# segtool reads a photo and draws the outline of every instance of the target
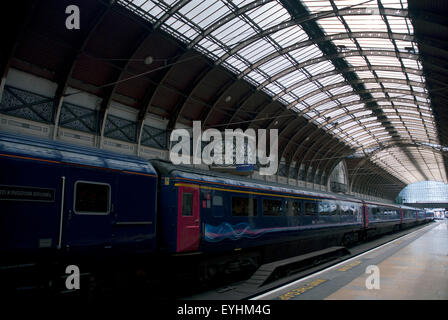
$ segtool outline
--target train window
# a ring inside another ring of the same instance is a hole
[[[286,203],[286,215],[289,216],[300,216],[301,212],[301,202],[297,200],[287,200]]]
[[[75,184],[75,201],[74,212],[78,214],[108,214],[110,210],[110,185],[101,183],[97,183],[77,181]]]
[[[350,206],[350,205],[343,203],[340,207],[341,211],[341,215],[348,216],[355,214],[355,209],[353,205]]]
[[[319,215],[329,215],[331,212],[331,205],[333,205],[329,202],[324,201],[320,201],[318,204],[318,209]]]
[[[358,205],[351,205],[350,208],[351,214],[352,214],[356,216],[361,212],[360,206]]]
[[[223,198],[221,196],[215,195],[213,197],[213,206],[222,206],[223,204]]]
[[[263,215],[266,216],[282,216],[283,213],[282,202],[281,200],[267,199],[263,199]]]
[[[232,199],[232,216],[253,216],[257,215],[257,199],[245,197],[241,197],[233,196]]]
[[[330,211],[331,215],[338,215],[339,213],[340,205],[335,202],[331,202],[330,205]]]
[[[397,211],[395,210],[393,210],[385,209],[384,214],[386,216],[393,216],[397,215]]]
[[[316,215],[318,211],[317,204],[316,202],[306,202],[304,203],[305,211],[305,215]]]
[[[182,197],[182,216],[192,216],[193,214],[193,193],[187,192],[183,192]]]

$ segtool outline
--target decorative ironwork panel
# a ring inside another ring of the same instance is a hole
[[[280,163],[279,166],[278,171],[278,175],[286,177],[288,176],[287,172],[287,168],[285,164],[284,163]]]
[[[333,181],[333,182],[330,183],[331,191],[333,192],[346,193],[348,190],[348,186],[345,184]]]
[[[104,132],[104,136],[110,138],[128,142],[136,142],[137,130],[137,123],[132,121],[120,118],[112,115],[108,115],[106,120]]]
[[[298,179],[304,181],[305,177],[305,170],[302,168],[300,168],[298,176]]]
[[[59,121],[59,125],[62,127],[85,132],[92,133],[97,133],[99,126],[99,119],[97,111],[82,107],[73,104],[67,103],[63,103],[62,107]]]
[[[298,168],[294,167],[296,166],[291,165],[289,169],[289,178],[295,178],[297,176]]]
[[[167,134],[165,130],[152,127],[145,125],[144,124],[141,140],[141,144],[147,146],[162,149],[167,149]]]
[[[5,86],[0,106],[0,113],[1,113],[17,117],[44,123],[53,123],[54,115],[54,98],[51,98],[13,87],[9,86]]]

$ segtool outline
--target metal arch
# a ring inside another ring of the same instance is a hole
[[[428,145],[426,141],[420,141],[416,139],[415,138],[413,142],[412,139],[401,139],[400,140],[392,143],[390,142],[386,144],[381,147],[379,145],[378,149],[366,154],[369,156],[376,153],[386,150],[390,148],[403,146],[404,147],[411,147],[427,149],[439,153],[444,156],[448,156],[448,151],[444,151],[434,146]],[[378,144],[373,143],[365,146],[368,149]],[[443,154],[447,152],[447,155]]]
[[[354,38],[370,38],[389,39],[393,39],[407,41],[414,41],[414,37],[408,34],[404,34],[392,33],[389,38],[389,33],[385,32],[349,32],[345,33],[341,33],[337,34],[329,35],[323,37],[305,41],[289,46],[266,56],[260,59],[247,68],[237,76],[241,78],[245,76],[255,69],[262,65],[271,60],[294,50],[314,45],[318,43],[330,41],[335,40],[340,40]],[[406,58],[407,53],[402,53]],[[409,56],[414,56],[414,54],[409,54]]]
[[[380,197],[385,197],[386,193],[389,190],[384,190],[384,189],[380,187],[385,183],[383,182],[389,182],[389,178],[387,174],[383,175],[374,174],[374,175],[366,177],[366,182],[367,186],[369,186],[370,190],[374,193],[373,196]]]
[[[401,159],[398,159],[394,156],[392,156],[395,160],[396,161],[399,163],[401,163]],[[333,169],[336,165],[337,164],[332,164],[332,166],[330,166],[330,170],[334,170]],[[372,161],[373,161],[372,159],[373,158],[369,156],[369,157],[365,159],[370,159]],[[400,148],[400,146],[398,145],[398,146],[395,147]],[[400,143],[394,142],[397,144],[398,144]],[[418,171],[417,167],[416,170],[417,171]],[[403,164],[402,167],[404,167]],[[408,172],[410,172],[409,170]]]
[[[270,83],[279,79],[299,69],[326,61],[332,61],[332,59],[361,56],[377,56],[396,57],[395,52],[390,50],[369,50],[365,51],[355,50],[341,52],[331,55],[324,55],[320,57],[310,59],[296,65],[280,71],[268,79],[256,88],[260,90]],[[336,75],[345,72],[368,71],[373,70],[368,66],[352,66],[342,70],[337,69],[323,73],[333,73],[337,71]],[[373,65],[372,68],[383,68],[377,70],[392,71],[397,71],[401,72],[403,71],[401,67],[390,66],[386,65]],[[418,60],[419,58],[418,54],[408,53],[401,53],[400,51],[399,56],[403,56],[403,59]],[[418,69],[410,68],[405,68],[411,73],[421,75],[422,71]],[[319,74],[312,77],[312,78],[320,76]],[[317,80],[316,78],[311,80]]]
[[[304,148],[305,145],[304,142],[312,143],[310,147],[307,148],[309,152],[313,147],[317,140],[318,141],[324,139],[329,139],[329,140],[334,142],[331,135],[329,133],[325,132],[323,135],[319,136],[320,135],[318,134],[323,132],[317,128],[316,129],[312,131],[312,133],[307,136],[306,140],[300,143],[296,143],[298,147],[297,146],[296,151],[292,152],[288,158],[286,154],[282,153],[282,155],[286,157],[288,163],[294,161],[301,164],[304,162],[302,161],[297,159],[296,156],[298,154],[298,150]],[[306,155],[305,156],[300,159],[305,159]],[[284,152],[285,150],[286,152],[286,146],[285,148]],[[306,168],[309,166],[305,166]]]
[[[236,102],[233,105],[241,106],[241,104],[248,100],[253,94],[254,93],[250,87],[249,91],[245,92],[245,94]],[[242,120],[242,123],[246,123],[247,121],[237,115],[236,114],[236,110],[237,110],[241,107],[237,107],[234,111],[230,112],[232,113],[226,112],[226,115],[230,116],[229,117],[229,119],[240,118],[238,119]],[[225,129],[227,129],[230,124],[231,120],[229,120],[225,125]],[[249,120],[250,123],[253,120]]]
[[[139,110],[138,119],[137,138],[138,150],[140,150],[141,141],[143,132],[144,122],[151,106],[154,98],[158,90],[162,85],[167,78],[171,71],[179,60],[186,54],[185,50],[183,53],[177,55],[170,67],[166,69],[164,73],[160,76],[156,84],[152,90],[148,90],[145,95],[140,106]]]
[[[434,151],[439,152],[443,154],[440,150],[435,149],[430,146],[422,145],[417,145],[414,143],[402,143],[398,142],[389,143],[388,145],[380,147],[376,150],[366,154],[366,157],[363,157],[357,165],[353,170],[356,173],[363,164],[364,163],[370,159],[371,159],[378,153],[387,150],[391,148],[399,148],[404,146],[407,147],[424,147],[432,149]],[[398,177],[394,177],[397,178],[398,180]]]
[[[378,143],[379,142],[375,142],[362,146],[363,149],[368,149],[373,147],[376,146],[380,147]],[[327,161],[324,166],[323,170],[326,170],[327,166],[334,161]],[[344,148],[340,148],[336,150],[335,153],[337,153],[341,152]],[[333,147],[331,148],[330,148],[328,152],[332,151],[335,148]],[[390,141],[394,141],[392,140],[390,140],[385,142],[390,143]],[[403,141],[402,137],[401,139],[400,137],[400,141]],[[320,167],[320,163],[319,161],[318,167]],[[326,156],[325,154],[324,158]],[[364,134],[363,136],[365,136]],[[331,166],[330,167],[331,169]]]
[[[358,104],[363,103],[386,101],[394,101],[414,104],[414,100],[393,97],[389,98],[377,98],[367,99],[363,101],[361,100],[354,101],[349,103],[345,103],[342,107],[347,107]],[[302,132],[305,128],[312,124],[317,125],[312,122],[320,117],[332,112],[341,107],[342,106],[335,106],[324,111],[313,118],[307,119],[309,123],[298,132]],[[352,112],[344,113],[333,118],[330,120],[334,121],[342,117],[343,117],[353,113]],[[320,127],[319,128],[323,127],[328,124],[328,121],[316,126]],[[374,109],[382,110],[381,105]],[[361,110],[354,110],[353,114],[360,111]],[[296,116],[300,116],[299,112]],[[275,122],[276,118],[271,122]],[[422,103],[423,105],[427,103]],[[279,135],[279,139],[280,137],[282,135]]]
[[[210,74],[214,69],[213,67],[209,68],[208,63],[200,72],[195,78],[191,84],[189,85],[187,90],[189,93],[182,97],[180,102],[176,106],[170,118],[168,123],[167,130],[170,131],[174,128],[180,117],[185,108],[186,103],[191,99],[193,93],[203,82]]]
[[[7,76],[9,72],[10,66],[18,45],[22,39],[25,33],[27,27],[34,14],[38,0],[32,0],[30,4],[22,15],[23,19],[21,22],[19,27],[13,30],[9,30],[8,35],[10,36],[2,37],[3,46],[2,51],[4,51],[0,55],[0,100],[1,100]]]
[[[260,116],[261,118],[263,114],[266,114],[266,112],[273,104],[278,103],[279,105],[279,102],[274,101],[270,101],[264,105],[262,109],[258,112],[257,111],[257,116],[252,120],[249,126],[249,128],[253,128],[253,124],[258,120],[259,121],[261,121]],[[280,116],[283,112],[284,110],[281,108],[279,108],[275,114],[275,116],[276,118]],[[294,114],[293,116],[295,116]],[[265,118],[264,120],[266,120]]]
[[[379,10],[371,8],[360,8],[356,9],[342,9],[337,12],[329,11],[307,15],[299,18],[292,18],[292,19],[266,29],[250,38],[242,41],[236,46],[227,53],[222,56],[216,63],[219,64],[223,63],[226,59],[233,55],[245,47],[257,41],[258,40],[271,34],[296,25],[300,25],[306,22],[327,18],[340,16],[357,15],[371,15],[376,13],[379,14]],[[388,15],[402,17],[406,17],[408,14],[407,10],[397,9],[386,9]]]
[[[162,15],[162,17],[153,24],[154,28],[154,29],[158,29],[160,26],[162,24],[167,20],[190,1],[191,0],[181,0],[174,6],[169,9],[171,10],[169,10]]]
[[[104,132],[107,119],[108,111],[109,111],[113,96],[120,83],[119,81],[124,74],[126,73],[130,63],[132,62],[132,58],[147,39],[152,34],[152,30],[145,29],[139,37],[136,44],[133,48],[129,57],[126,61],[120,73],[116,77],[112,86],[107,87],[107,91],[106,95],[102,100],[99,111],[100,121],[99,126],[100,130],[99,134],[100,138],[99,143],[99,147],[102,148],[103,141],[104,137]]]
[[[291,126],[292,127],[297,125],[296,121],[301,119],[300,118],[296,118],[288,124],[279,134],[279,139],[280,139],[288,141],[286,145],[282,148],[281,153],[280,159],[284,158],[289,171],[289,169],[291,164],[294,160],[292,156],[288,156],[287,149],[288,145],[296,145],[297,147],[301,147],[299,146],[302,145],[297,142],[291,140],[291,138],[283,137],[283,135],[286,131],[287,133]],[[317,127],[313,132],[313,134],[316,133],[323,133]],[[324,133],[325,138],[329,138],[329,134],[325,132]]]
[[[302,134],[311,124],[316,125],[312,121],[329,113],[330,113],[335,110],[340,108],[340,106],[336,106],[332,108],[330,108],[308,120],[308,124],[298,131],[291,140],[292,141],[294,140]],[[397,101],[401,100],[410,101],[414,101],[409,99],[395,98],[377,98],[375,99],[370,99],[368,100],[375,101]],[[360,111],[358,110],[352,110],[352,111],[341,114],[331,119],[333,121],[335,121],[342,117],[344,117]],[[321,128],[328,124],[329,120],[318,125],[318,128]],[[344,106],[349,106],[355,104],[359,104],[359,101],[355,101],[347,104],[344,104]],[[381,109],[381,107],[377,107],[379,108],[374,108],[377,109]],[[285,149],[288,148],[288,144],[285,148]],[[365,101],[366,103],[370,101]],[[282,152],[282,156],[283,158],[283,154]]]
[[[319,160],[317,165],[316,168],[321,168],[321,163],[330,163],[333,161],[339,161],[345,157],[342,157],[336,156],[340,154],[343,155],[345,154],[344,149],[348,149],[350,150],[354,149],[350,146],[339,140],[338,139],[339,144],[334,144],[329,149],[328,147],[332,142],[333,141],[329,140],[319,149],[327,150],[323,154],[321,158],[316,160],[316,156],[313,156],[310,161],[310,163],[312,163],[318,160]],[[323,172],[327,172],[326,168],[328,166],[324,166],[321,170]],[[331,152],[335,149],[336,149],[331,157],[330,156]],[[376,121],[369,121],[365,123],[369,123],[374,122],[376,123]],[[327,174],[331,174],[330,170]],[[340,146],[338,145],[341,144]],[[328,159],[326,158],[329,157]]]
[[[258,92],[255,92],[254,90],[250,96],[245,99],[243,103],[240,104],[240,105],[233,114],[229,121],[227,123],[225,128],[228,128],[229,125],[231,125],[235,117],[238,117],[238,115],[242,110],[244,113],[244,109],[251,99],[253,97],[255,97]],[[272,103],[272,101],[270,100],[266,100],[266,101],[258,106],[257,105],[257,109],[261,109],[264,110],[265,108],[266,107]]]
[[[420,176],[429,181],[428,177],[419,170],[418,167],[415,167],[415,170],[409,169],[404,165],[403,161],[405,161],[405,159],[401,158],[396,158],[398,157],[394,154],[386,154],[388,155],[384,155],[384,157],[379,157],[375,158],[375,161],[382,163],[383,165],[387,165],[388,164],[383,161],[386,159],[391,159],[391,158],[398,162],[402,166],[400,167],[405,168],[406,172],[411,175],[414,179],[418,181],[418,176]],[[400,174],[400,172],[393,169],[392,170],[395,174]]]
[[[280,158],[282,158],[285,156],[285,152],[291,144],[296,137],[298,136],[298,132],[302,132],[305,127],[308,127],[313,125],[315,126],[317,125],[308,120],[308,123],[292,137],[287,144],[282,150],[282,152]],[[290,129],[290,127],[295,125],[295,123],[294,122],[290,122],[279,134],[279,140],[283,138],[283,133],[286,132]],[[275,120],[279,117],[277,117],[270,123],[275,123]],[[297,116],[296,116],[296,118],[301,118]]]
[[[344,81],[328,85],[322,88],[317,89],[303,96],[296,101],[301,102],[323,91],[329,91],[329,90],[353,84],[377,83],[378,81],[382,83],[394,83],[420,87],[425,88],[425,84],[414,81],[409,81],[401,79],[387,78],[367,78],[363,79],[358,79],[348,82],[349,81]],[[393,90],[402,90],[404,89],[389,88],[385,88],[386,91]],[[421,92],[419,96],[423,97],[428,96]],[[400,91],[396,93],[401,93]]]
[[[341,98],[352,96],[359,96],[363,94],[379,93],[383,93],[383,89],[366,89],[368,90],[356,91],[352,91],[335,95],[331,97],[326,98],[315,103],[309,107],[302,110],[297,114],[301,116],[314,109],[315,109],[324,104]],[[419,96],[425,99],[425,94],[417,94],[412,92],[411,90],[401,89],[388,88],[386,92],[414,96]],[[418,102],[418,104],[423,106],[430,107],[430,104],[425,102]],[[414,100],[406,99],[407,100],[412,101],[412,104],[416,104]],[[293,107],[290,104],[288,107],[289,108]],[[393,97],[389,99],[395,99]],[[377,101],[377,99],[372,99]],[[397,100],[398,102],[398,97]]]
[[[317,167],[320,168],[320,164],[322,163],[322,160],[326,160],[325,159],[330,152],[338,146],[335,145],[327,149],[328,145],[332,141],[329,141],[322,147],[327,150],[325,154],[323,155],[322,159],[319,160],[318,165]],[[366,125],[374,123],[378,124],[378,126],[383,126],[376,120],[370,120],[372,121],[367,121],[362,124]],[[366,115],[358,118],[356,119],[359,120],[371,117],[370,115]],[[356,121],[352,118],[340,123],[342,124],[341,125],[350,121]],[[360,131],[365,130],[363,127],[351,133],[356,133]],[[341,150],[344,148],[339,148],[341,149],[336,149],[335,154],[337,154]],[[345,144],[343,145],[351,148],[349,149],[353,149],[354,148],[350,146]],[[312,162],[316,161],[314,156],[311,160],[311,162]],[[325,166],[324,169],[326,168]]]
[[[95,32],[104,19],[106,15],[110,12],[112,5],[105,5],[102,9],[100,13],[94,18],[92,20],[93,22],[90,28],[83,28],[86,32],[80,43],[76,49],[72,51],[69,59],[67,59],[69,62],[66,67],[57,84],[55,95],[55,113],[54,122],[53,139],[57,139],[56,138],[58,134],[59,122],[60,115],[64,98],[65,92],[68,86],[68,83],[71,78],[74,69],[80,55],[80,54],[84,52],[86,47],[92,36]]]
[[[328,136],[322,136],[315,139],[311,140],[311,144],[307,149],[307,152],[299,159],[295,158],[297,154],[296,151],[291,159],[297,163],[303,164],[305,172],[305,178],[307,181],[309,176],[313,181],[313,187],[317,183],[322,185],[322,177],[324,174],[328,176],[324,170],[321,170],[315,166],[312,165],[312,161],[307,160],[308,157],[311,151],[313,151],[314,156],[318,156],[323,157],[322,150],[326,150],[322,146],[317,149],[315,149],[316,142],[326,138],[328,139]],[[306,145],[302,142],[297,149],[302,148]],[[350,146],[343,145],[347,148]],[[338,141],[339,143],[343,143],[342,141]]]
[[[274,96],[273,100],[277,100],[281,95],[286,94],[300,86],[304,85],[313,81],[333,75],[338,75],[340,74],[339,70],[332,70],[334,71],[327,72],[311,77],[311,79],[305,79],[295,84],[290,86],[285,90]],[[354,67],[352,68],[345,69],[341,72],[356,71],[363,71],[364,68],[367,71],[372,71],[367,67]],[[383,66],[378,66],[378,68],[374,68],[374,70],[378,70],[391,71],[394,67],[401,72],[401,68],[395,67]],[[344,84],[349,84],[362,83],[362,80],[355,80],[353,81],[349,81],[341,82],[341,84],[346,83]],[[407,68],[409,69],[407,71],[414,73],[422,73],[420,70]],[[413,81],[413,85],[422,86],[420,83]],[[290,104],[287,106],[290,108],[296,104],[296,102],[294,102]],[[393,82],[400,79],[396,79],[390,78],[392,83]],[[367,79],[373,82],[377,82],[373,79]],[[389,79],[388,77],[383,79]],[[320,89],[315,91],[321,91]]]
[[[400,72],[404,71],[399,67],[387,66],[377,65],[373,65],[375,66],[352,67],[344,69],[337,70],[337,69],[330,71],[324,72],[311,77],[310,79],[305,79],[290,85],[287,89],[282,91],[274,96],[274,99],[278,99],[282,96],[306,84],[315,80],[323,79],[330,76],[339,75],[342,73],[362,71],[385,71]],[[418,75],[422,75],[423,73],[421,70],[409,68],[404,69],[406,72]],[[351,83],[350,81],[346,83]]]
[[[325,168],[320,168],[319,165],[312,165],[314,157],[322,151],[320,150],[325,150],[325,149],[322,145],[320,148],[316,150],[316,151],[311,159],[312,160],[306,160],[308,156],[308,151],[307,154],[301,159],[301,163],[304,163],[305,168],[312,174],[310,175],[315,175],[317,171],[324,173],[328,176],[332,174],[332,170],[326,170],[326,166]],[[334,163],[336,166],[341,160],[345,159],[339,155],[343,155],[346,151],[353,149],[348,145],[342,145],[342,147],[338,148],[338,152],[333,153],[331,157],[333,159],[328,159],[328,161]],[[324,152],[321,158],[325,158],[328,153]],[[309,150],[313,150],[311,149],[315,146],[311,146]],[[320,180],[319,183],[322,184],[322,180]]]
[[[364,185],[366,192],[367,195],[371,196],[375,196],[375,190],[372,182],[377,181],[379,180],[379,176],[376,174],[371,174],[373,175],[362,176],[360,180],[363,185]]]
[[[383,71],[400,72],[404,71],[401,68],[392,66],[375,65],[373,66],[363,66],[351,67],[339,70],[337,69],[312,76],[310,79],[305,79],[290,85],[287,89],[282,91],[274,96],[274,99],[278,99],[292,91],[304,85],[317,80],[323,79],[330,76],[339,75],[349,72],[370,71]],[[423,73],[421,70],[409,68],[404,69],[406,72],[418,75],[422,75]],[[354,79],[353,81],[347,81],[347,83],[356,83]],[[362,82],[362,79],[357,80]]]
[[[364,168],[369,171],[368,175],[376,176],[379,178],[390,180],[397,180],[404,185],[407,184],[392,175],[381,168],[380,174],[374,173],[374,171],[370,171],[373,166],[374,170],[379,167],[373,163],[367,159],[362,159],[356,166],[354,170],[353,168],[351,174],[352,178],[350,184],[350,188],[352,191],[355,187],[353,186],[361,186],[356,189],[363,190],[362,187],[368,187],[369,177],[363,179],[364,174],[359,174],[359,169]],[[394,184],[397,184],[397,181],[394,181]]]
[[[352,118],[346,120],[338,124],[337,127],[343,126],[344,125],[350,122],[356,122],[356,120],[366,119],[372,117],[371,113],[370,115],[364,115],[360,117],[354,119]],[[357,110],[353,110],[352,112],[339,115],[331,120],[336,120],[341,117],[345,117],[346,116],[360,111]],[[381,127],[381,123],[377,120],[373,120],[365,123],[363,124],[378,123]],[[360,127],[360,129],[356,131],[351,133],[352,134],[360,131],[364,129]],[[293,157],[295,157],[297,153],[299,153],[300,149],[297,149],[296,152]],[[322,123],[321,126],[325,126],[329,121]],[[410,114],[408,115],[414,116],[414,114]],[[312,135],[316,134],[314,133],[314,131]],[[420,118],[415,118],[418,119],[422,119]],[[422,116],[425,117],[426,119],[426,116]],[[295,158],[291,159],[294,160],[294,159]]]
[[[265,4],[275,0],[257,0],[242,7],[235,11],[233,11],[215,22],[206,29],[199,35],[188,44],[188,48],[192,48],[197,44],[204,39],[215,30],[224,25],[235,18],[257,7],[260,7]]]
[[[340,154],[344,156],[342,157],[343,156],[333,159],[327,159],[329,160],[323,163],[325,164],[322,169],[322,170],[331,173],[333,169],[337,164],[338,160],[339,162],[341,158],[345,158],[346,156],[345,149],[353,150],[353,148],[348,148],[350,147],[345,148],[343,147],[341,148],[337,148],[336,152],[335,150],[334,153],[335,154]],[[320,167],[320,163],[318,163],[319,168]]]
[[[323,159],[329,155],[331,149],[336,147],[339,149],[337,150],[351,149],[351,147],[343,142],[339,140],[333,141],[334,140],[330,140],[325,144],[328,145],[329,143],[333,143],[333,147],[329,149],[322,155],[322,159]],[[292,161],[296,161],[296,165],[297,164],[304,167],[306,172],[308,172],[310,165],[307,165],[304,161],[304,157],[302,157],[300,161],[298,161],[294,154],[291,159]],[[337,152],[334,152],[331,156],[331,158],[336,158],[340,159]],[[324,170],[326,168],[322,169],[321,168],[321,172],[327,172],[327,176],[331,173]],[[319,153],[321,149],[326,149],[322,146],[319,150]],[[317,155],[317,152],[314,154]]]
[[[326,150],[322,156],[324,160],[327,155],[333,148],[327,148],[328,144],[332,141],[325,143],[317,149],[311,159],[310,161],[306,160],[313,149],[315,149],[315,146],[322,142],[326,136],[322,136],[317,139],[315,139],[302,158],[301,162],[308,161],[308,165],[305,166],[311,166],[315,172],[320,169],[321,160],[320,159],[316,167],[311,165],[315,160],[316,156],[320,153],[321,150]],[[375,120],[370,121],[365,122],[367,123],[378,123],[380,127],[382,125]],[[301,150],[297,149],[293,156],[293,160],[300,151]],[[364,128],[360,128],[352,133],[355,133],[364,130]],[[336,151],[335,155],[339,153],[339,152],[345,148],[342,147]],[[354,121],[354,119],[348,119],[342,123]],[[354,149],[349,145],[343,144],[350,149]],[[334,161],[338,162],[340,159],[335,159]],[[325,172],[325,169],[321,169],[322,172]],[[366,118],[370,116],[368,116],[362,116]],[[299,146],[302,148],[302,145]]]
[[[204,111],[201,115],[202,127],[205,128],[209,118],[213,111],[219,111],[218,104],[218,103],[232,87],[237,85],[238,83],[238,79],[236,82],[234,78],[233,78],[227,83],[221,87],[221,91],[217,94],[215,100],[212,105],[209,109],[208,111]]]
[[[351,118],[346,120],[342,122],[337,125],[338,127],[342,126],[347,123],[352,122],[363,119],[373,117],[370,115],[365,115],[355,119]],[[306,159],[309,152],[314,148],[316,144],[322,141],[322,140],[327,137],[323,136],[314,140],[313,144],[309,147],[307,153],[301,158]],[[300,161],[296,159],[297,154],[300,152],[304,144],[302,143],[291,158],[291,161],[297,160],[297,162]],[[377,120],[374,120],[363,123],[363,125],[373,123],[378,123],[379,127],[381,124]],[[323,157],[324,158],[331,152],[336,145],[327,150]],[[350,134],[353,134],[366,129],[362,127]],[[337,150],[336,150],[335,154],[339,153],[345,147],[343,146]],[[316,170],[320,168],[321,164],[321,160],[320,160],[317,167],[312,166]],[[310,137],[316,135],[319,130],[315,130]],[[327,148],[329,141],[321,148],[325,149]],[[364,137],[370,134],[369,133],[367,133],[356,138]],[[320,171],[325,172],[326,166]],[[311,161],[312,163],[315,157],[314,155]],[[353,148],[347,145],[346,145],[348,148]],[[360,111],[354,110],[355,113]],[[304,162],[302,159],[300,163]],[[310,167],[307,164],[306,167]],[[394,107],[399,107],[398,105]],[[413,114],[410,115],[414,116]]]
[[[306,134],[305,127],[306,127],[310,125],[310,123],[307,123],[309,124],[304,127],[290,139],[290,141],[283,151],[282,156],[283,157],[284,156],[284,152],[290,147],[292,142],[294,141],[294,143],[296,139],[301,136],[301,134],[305,135]],[[299,144],[299,146],[293,154],[290,159],[291,159],[291,161],[297,160],[296,161],[301,164],[303,162],[298,160],[297,159],[297,155],[302,148],[303,144],[304,146],[305,139],[303,142]],[[344,143],[341,149],[345,147],[351,148],[350,147],[350,146]],[[320,128],[316,128],[315,131],[318,132]],[[333,147],[337,145],[335,143],[335,145]],[[369,116],[364,116],[367,117]],[[349,119],[352,120],[354,119]]]

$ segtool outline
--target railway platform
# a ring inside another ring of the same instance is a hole
[[[448,299],[448,221],[444,220],[429,224],[423,228],[340,263],[254,298],[256,300],[393,300],[397,299],[416,300],[435,300]]]

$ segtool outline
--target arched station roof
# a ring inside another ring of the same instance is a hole
[[[101,97],[99,135],[105,135],[107,114],[113,100],[133,108],[138,112],[135,142],[141,143],[144,119],[151,114],[167,120],[167,131],[179,124],[191,125],[191,120],[202,120],[203,128],[279,128],[279,151],[289,177],[297,178],[303,172],[303,180],[325,185],[326,178],[341,159],[347,159],[352,191],[364,193],[393,193],[393,198],[406,184],[427,180],[447,182],[446,163],[443,155],[448,144],[443,107],[446,102],[446,50],[447,24],[443,17],[448,8],[443,1],[382,0],[196,0],[39,1],[28,1],[17,23],[17,27],[6,42],[9,49],[2,56],[2,74],[6,75],[11,66],[57,82],[55,100],[60,101],[80,89]],[[79,5],[81,14],[81,29],[76,31],[64,29],[65,7],[71,4]],[[142,63],[151,56],[152,64]]]

